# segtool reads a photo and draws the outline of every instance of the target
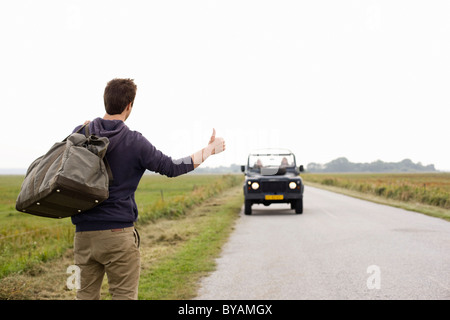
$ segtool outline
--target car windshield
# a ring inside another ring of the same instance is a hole
[[[248,161],[248,165],[250,169],[270,168],[283,167],[287,168],[291,167],[295,167],[295,160],[293,154],[251,154]]]

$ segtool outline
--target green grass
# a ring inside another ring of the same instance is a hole
[[[73,245],[74,227],[69,219],[56,220],[29,215],[15,210],[15,202],[24,176],[0,176],[0,279],[12,273],[23,273],[39,263],[48,261],[59,257]],[[164,217],[174,217],[182,215],[191,207],[224,190],[238,184],[241,180],[241,176],[227,175],[195,175],[191,174],[172,179],[158,175],[145,175],[141,181],[136,192],[136,199],[140,213],[138,225],[142,225]]]
[[[54,220],[46,219],[21,213],[15,210],[15,201],[20,190],[20,187],[23,180],[23,176],[0,176],[0,278],[13,272],[21,272],[25,271],[37,263],[50,260],[61,255],[66,249],[72,245],[73,237],[73,227],[68,219],[64,220]]]
[[[189,234],[176,249],[162,257],[149,267],[141,272],[139,291],[139,299],[166,300],[192,299],[196,295],[199,279],[215,268],[215,259],[219,254],[223,244],[228,238],[243,202],[241,188],[237,186],[237,192],[224,199],[222,203],[204,211],[200,214],[194,212],[190,218],[177,221],[178,229],[190,229]]]
[[[334,191],[342,191],[347,194],[390,205],[401,207],[406,209],[420,212],[450,221],[450,173],[407,173],[375,174],[358,173],[346,174],[330,173],[312,174],[308,173],[302,175],[303,180],[307,183]]]
[[[175,217],[183,214],[191,207],[202,202],[212,196],[217,194],[226,189],[236,185],[241,182],[241,176],[233,175],[186,175],[174,179],[170,179],[160,176],[153,176],[152,179],[143,179],[140,184],[136,195],[139,211],[139,219],[138,224],[140,224],[155,220],[162,217]]]

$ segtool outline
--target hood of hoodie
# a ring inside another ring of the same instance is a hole
[[[109,151],[113,150],[120,142],[125,136],[125,134],[128,130],[128,128],[123,121],[119,120],[106,120],[101,118],[97,118],[90,122],[89,129],[91,133],[101,137],[106,137],[109,139],[110,143],[108,147]]]

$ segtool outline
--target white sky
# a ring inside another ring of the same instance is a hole
[[[1,59],[0,96],[3,113],[0,144],[0,168],[26,168],[33,160],[47,151],[53,143],[66,137],[76,125],[104,114],[103,91],[108,80],[117,77],[134,78],[138,89],[133,111],[126,123],[130,128],[141,132],[159,149],[175,158],[194,153],[208,142],[213,127],[227,141],[227,151],[206,161],[205,166],[244,164],[249,150],[262,147],[290,148],[296,154],[299,164],[324,163],[344,155],[352,162],[399,161],[407,158],[425,165],[433,163],[440,170],[450,170],[449,130],[450,108],[450,1],[419,1],[311,1],[229,1],[132,1],[48,1],[0,0]]]

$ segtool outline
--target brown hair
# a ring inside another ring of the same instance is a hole
[[[108,82],[104,92],[104,98],[105,110],[109,115],[120,114],[124,111],[127,105],[131,102],[132,107],[133,105],[137,89],[134,79],[120,79],[116,78]]]

